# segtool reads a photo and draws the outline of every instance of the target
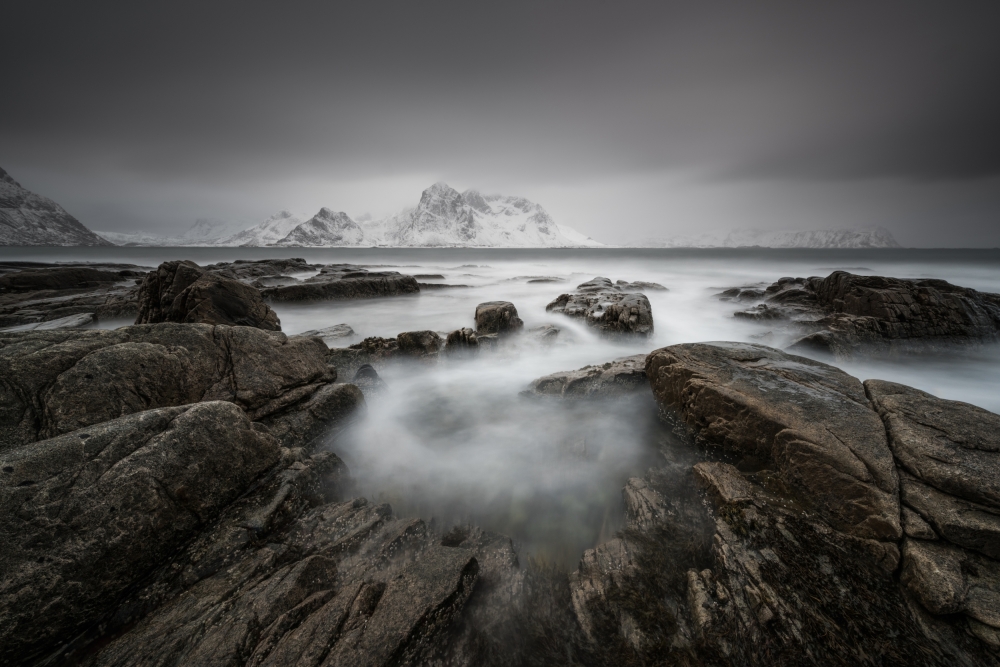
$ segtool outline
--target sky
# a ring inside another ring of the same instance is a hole
[[[310,214],[323,207],[380,217],[416,204],[423,189],[440,180],[462,189],[524,196],[542,205],[557,220],[608,244],[729,229],[826,229],[883,226],[905,247],[998,247],[1000,238],[1000,2],[615,2],[253,2],[61,2],[5,0],[0,54],[5,67],[0,108],[0,165],[24,186],[54,199],[92,229],[180,234],[198,218],[222,219],[246,227],[284,209]]]

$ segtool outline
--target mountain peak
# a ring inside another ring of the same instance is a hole
[[[19,188],[21,188],[20,184],[11,177],[4,169],[0,168],[0,182],[4,182],[10,184]]]

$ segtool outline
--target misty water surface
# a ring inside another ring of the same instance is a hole
[[[345,346],[369,336],[392,337],[403,331],[430,329],[443,333],[472,326],[476,304],[492,300],[512,300],[528,329],[550,323],[563,329],[555,344],[540,344],[526,335],[500,352],[469,360],[445,360],[437,364],[398,364],[382,371],[388,392],[369,403],[367,415],[331,445],[351,469],[359,494],[392,504],[397,513],[436,520],[443,528],[468,521],[512,536],[522,551],[571,569],[584,549],[612,535],[621,525],[620,490],[626,479],[662,462],[661,446],[671,441],[668,431],[657,422],[652,399],[591,405],[526,398],[519,393],[536,377],[683,342],[731,340],[781,345],[787,342],[764,325],[732,318],[737,306],[712,297],[729,286],[767,284],[783,276],[824,276],[837,269],[905,278],[933,277],[985,291],[1000,292],[1000,251],[602,250],[222,249],[96,248],[19,251],[17,259],[119,261],[153,266],[166,259],[189,258],[201,264],[236,259],[298,256],[317,263],[350,262],[416,274],[443,275],[422,281],[468,286],[425,291],[412,297],[274,306],[288,335],[346,322],[357,336],[330,343]],[[861,379],[878,378],[902,382],[948,399],[963,400],[1000,413],[1000,349],[990,346],[936,356],[923,355],[902,360],[858,360],[838,365]],[[655,334],[651,339],[615,343],[600,339],[577,322],[548,314],[544,306],[559,294],[599,274],[608,278],[661,283],[670,291],[645,291],[654,309]],[[557,282],[528,282],[539,277],[555,278]]]

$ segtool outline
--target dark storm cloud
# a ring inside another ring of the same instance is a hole
[[[998,3],[651,3],[515,2],[493,3],[57,3],[8,1],[3,39],[4,103],[0,105],[0,146],[5,166],[88,174],[125,173],[150,183],[213,184],[222,189],[296,175],[334,179],[367,178],[417,172],[460,174],[477,180],[559,186],[644,173],[686,171],[717,182],[879,179],[966,181],[1000,175],[1000,41],[994,36],[1000,12]]]

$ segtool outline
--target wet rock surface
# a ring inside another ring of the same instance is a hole
[[[166,323],[125,327],[116,330],[48,331],[0,333],[0,450],[57,435],[143,410],[210,400],[226,400],[237,404],[255,420],[290,410],[336,379],[336,371],[327,364],[325,345],[317,338],[292,338],[254,328]]]
[[[650,391],[645,367],[646,354],[620,358],[603,364],[586,366],[575,371],[561,372],[542,377],[532,382],[524,394],[539,396],[558,396],[568,398],[609,398],[632,395],[636,393]]]
[[[479,349],[479,343],[475,330],[468,328],[462,328],[449,333],[445,342],[445,353],[451,357],[471,357],[478,353]]]
[[[414,358],[436,358],[446,342],[437,332],[426,330],[420,331],[398,333],[396,340],[399,354],[403,356]]]
[[[164,263],[146,276],[139,288],[139,311],[135,324],[150,324],[164,322],[217,324],[254,327],[272,331],[280,331],[280,322],[276,314],[262,299],[257,289],[216,273],[206,271],[191,261],[173,261]]]
[[[578,285],[576,294],[562,294],[546,306],[546,311],[581,319],[604,335],[609,337],[628,336],[650,336],[653,332],[653,321],[651,307],[646,296],[640,293],[622,289],[607,278],[598,277]]]
[[[92,321],[113,318],[134,318],[138,308],[138,288],[135,282],[146,274],[146,268],[128,264],[107,264],[56,266],[32,262],[0,262],[0,329],[29,325],[43,325],[61,320],[69,322],[71,317],[89,315]]]
[[[475,312],[476,334],[480,336],[493,334],[504,335],[521,330],[524,326],[523,322],[518,316],[517,309],[511,302],[503,301],[493,301],[479,304]]]
[[[5,547],[0,558],[4,575],[0,590],[0,640],[6,662],[24,661],[51,650],[51,642],[78,631],[160,561],[237,496],[258,475],[279,461],[279,443],[264,430],[255,429],[243,411],[231,403],[210,402],[192,406],[159,409],[132,415],[0,454],[0,528]]]
[[[742,665],[857,664],[997,665],[999,562],[982,551],[987,532],[961,531],[962,540],[974,536],[977,545],[959,546],[931,528],[928,498],[940,514],[960,501],[969,522],[968,499],[953,497],[950,505],[911,475],[899,457],[904,538],[872,540],[864,531],[847,530],[816,502],[814,490],[785,482],[783,464],[807,470],[830,456],[818,445],[785,462],[751,462],[742,454],[750,444],[774,451],[779,440],[766,437],[761,418],[801,438],[814,436],[790,415],[807,408],[813,422],[867,457],[842,418],[850,415],[878,442],[879,432],[894,454],[903,440],[944,468],[927,474],[934,479],[961,480],[955,488],[966,489],[983,464],[963,457],[961,451],[991,453],[990,418],[974,407],[938,399],[907,387],[875,381],[864,383],[871,405],[857,384],[806,361],[758,346],[715,344],[674,346],[650,354],[650,381],[667,422],[675,424],[676,441],[663,449],[668,464],[628,483],[623,491],[627,525],[618,537],[587,552],[571,579],[573,608],[592,646],[618,647],[622,663]],[[864,493],[844,491],[845,501],[867,503]],[[881,415],[884,429],[860,412],[862,408]],[[720,401],[715,412],[698,410],[707,401]],[[745,367],[720,373],[718,368],[735,363]],[[834,404],[824,412],[811,400]],[[737,464],[704,459],[722,455]],[[752,379],[761,392],[746,391]],[[977,527],[989,523],[979,515]]]
[[[354,331],[348,324],[338,324],[316,330],[309,330],[295,335],[302,336],[316,336],[325,339],[347,338],[355,335]]]
[[[645,367],[655,396],[662,405],[676,411],[687,425],[697,430],[699,438],[753,464],[773,465],[782,482],[809,500],[813,510],[838,529],[855,536],[880,540],[897,540],[900,536],[897,473],[881,421],[869,404],[860,381],[831,366],[757,345],[734,343],[677,345],[650,353]]]
[[[826,353],[842,359],[857,353],[895,354],[916,352],[941,347],[1000,340],[1000,295],[980,292],[935,279],[907,280],[877,276],[861,276],[837,270],[825,278],[782,278],[768,287],[758,298],[764,303],[736,313],[737,317],[760,320],[787,320],[791,331],[798,332],[798,339],[788,349]],[[753,290],[737,288],[723,292],[720,297],[741,301],[754,301],[757,295]]]
[[[418,293],[420,289],[415,278],[392,271],[373,271],[353,265],[327,265],[322,267],[319,274],[296,284],[262,288],[261,293],[265,299],[275,301],[296,301],[329,300],[383,297]]]

